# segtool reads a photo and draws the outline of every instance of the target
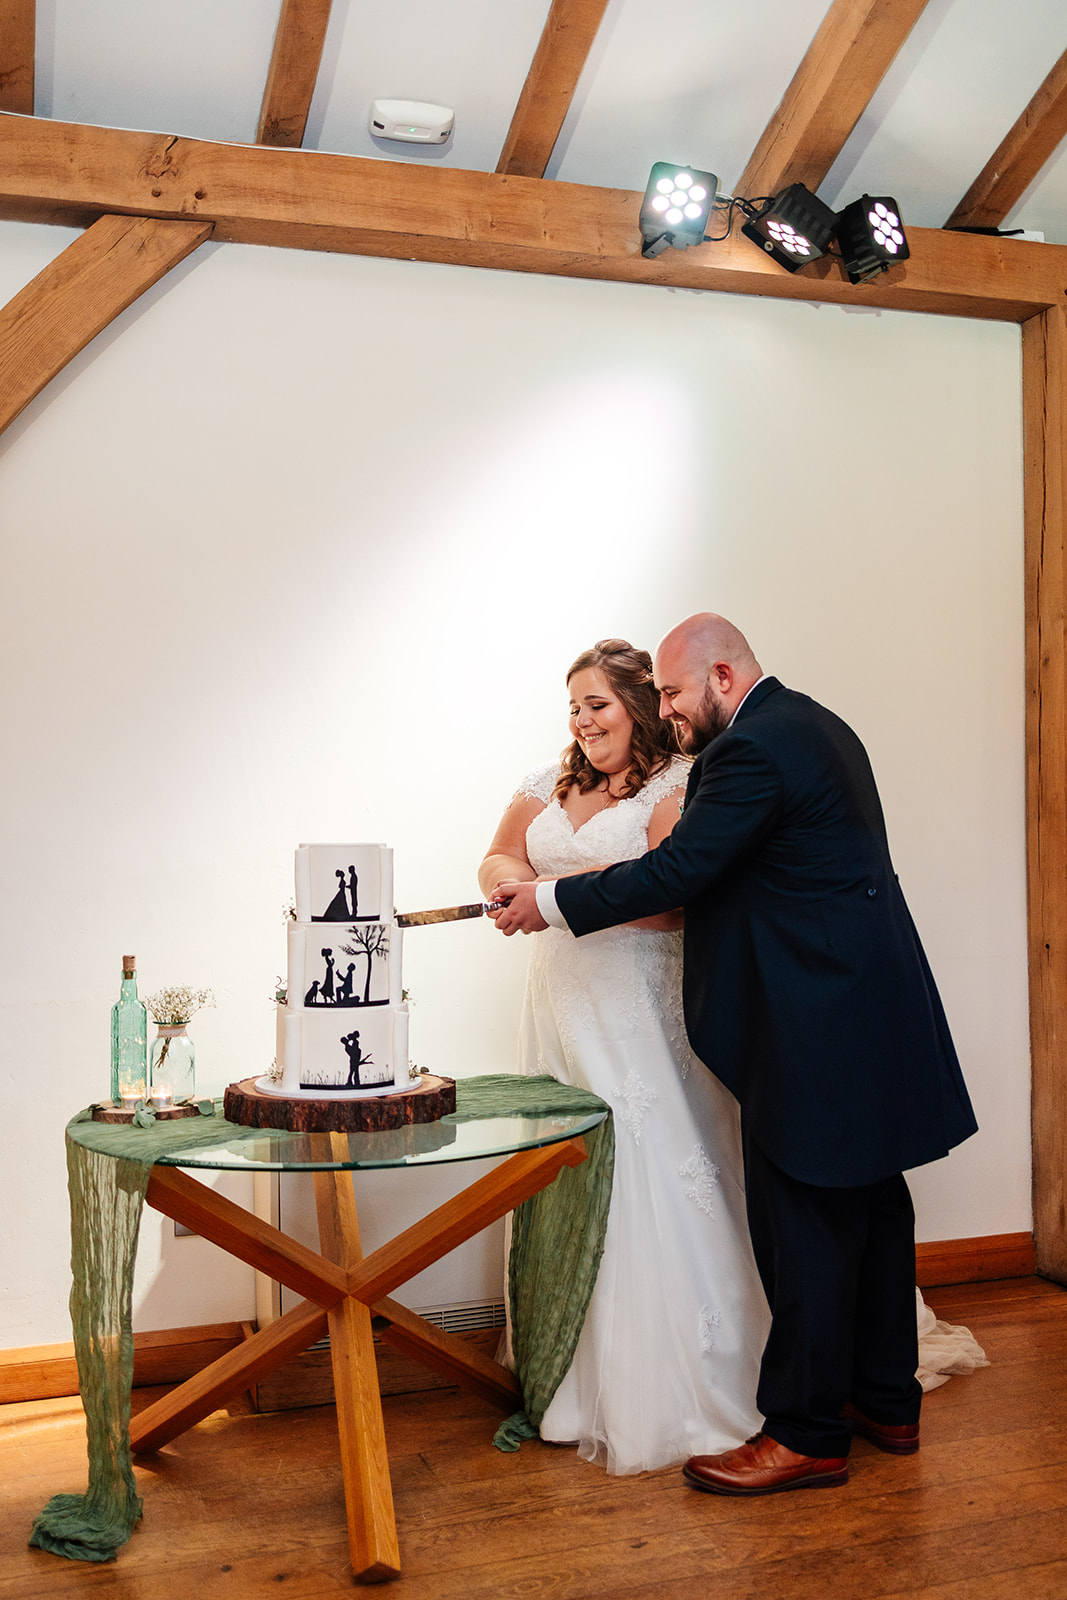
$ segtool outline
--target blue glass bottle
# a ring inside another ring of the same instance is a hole
[[[124,956],[120,996],[111,1013],[111,1098],[116,1104],[132,1106],[138,1098],[143,1098],[146,1090],[147,1038],[147,1011],[137,995],[135,956]]]

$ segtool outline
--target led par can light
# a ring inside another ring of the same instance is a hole
[[[836,219],[834,211],[802,184],[796,182],[766,202],[742,227],[743,234],[790,272],[795,272],[826,254],[833,235]]]
[[[714,174],[674,163],[658,162],[653,165],[640,212],[640,224],[643,256],[656,256],[668,247],[683,248],[703,242],[708,219],[718,193],[718,177]]]
[[[851,282],[860,283],[910,255],[897,203],[893,198],[864,195],[837,214],[836,231],[845,269]]]

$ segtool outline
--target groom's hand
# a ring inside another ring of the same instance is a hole
[[[493,900],[505,902],[499,909],[491,913],[499,930],[509,937],[517,932],[529,933],[544,930],[548,926],[537,907],[535,882],[504,880],[493,889]]]

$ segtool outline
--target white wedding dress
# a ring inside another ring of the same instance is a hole
[[[610,1473],[632,1473],[676,1463],[693,1454],[719,1452],[753,1434],[760,1425],[753,1403],[769,1315],[747,1238],[737,1103],[692,1053],[685,1034],[681,994],[681,935],[621,927],[579,938],[552,928],[530,939],[530,964],[520,1032],[520,1067],[526,1074],[545,1073],[595,1092],[613,1108],[616,1145],[614,1183],[603,1258],[575,1358],[542,1421],[542,1438],[578,1442],[580,1456],[604,1463]],[[689,767],[679,759],[635,796],[596,814],[577,830],[551,793],[559,773],[558,762],[539,769],[523,783],[520,793],[546,802],[527,830],[528,859],[539,875],[558,875],[643,855],[652,808],[665,796],[683,793]]]

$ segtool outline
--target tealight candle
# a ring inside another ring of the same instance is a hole
[[[143,1091],[137,1090],[131,1091],[123,1091],[120,1095],[120,1101],[122,1109],[132,1111],[136,1108],[138,1101],[143,1098]]]
[[[153,1085],[150,1095],[150,1103],[157,1110],[166,1109],[172,1107],[172,1091],[169,1085]]]

